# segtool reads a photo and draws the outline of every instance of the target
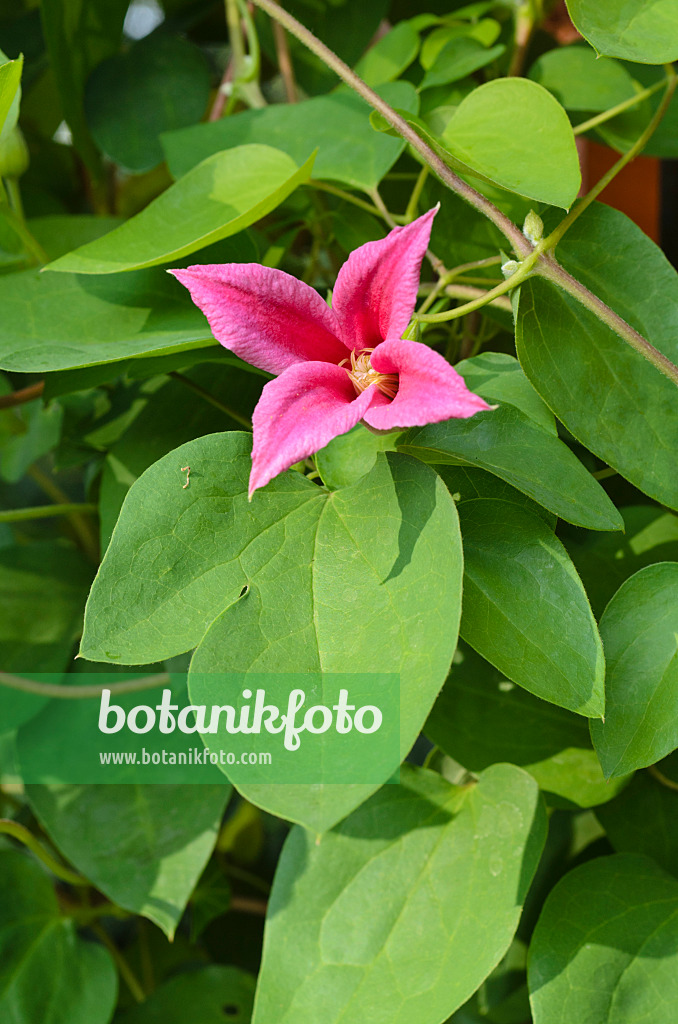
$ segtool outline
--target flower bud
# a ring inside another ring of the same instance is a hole
[[[531,210],[530,210],[525,219],[523,227],[523,233],[528,240],[535,246],[542,240],[543,236],[544,226],[541,217]]]
[[[506,260],[501,266],[501,270],[503,275],[505,279],[508,279],[515,274],[519,267],[519,263],[514,260]]]
[[[0,178],[19,178],[27,169],[29,165],[29,153],[23,135],[18,127],[14,127],[0,142]]]

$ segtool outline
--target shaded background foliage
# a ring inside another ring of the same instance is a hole
[[[458,269],[432,309],[477,299],[498,283],[507,243],[495,226],[423,170],[420,158],[313,54],[250,4],[204,0],[3,0],[0,11],[0,671],[29,679],[46,671],[75,686],[82,671],[125,679],[152,671],[193,669],[399,670],[403,682],[401,783],[382,787],[195,786],[23,786],[17,767],[23,708],[0,722],[0,1018],[16,1024],[119,1024],[310,1021],[520,1024],[674,1022],[677,1010],[678,792],[678,620],[678,414],[674,385],[588,310],[541,277],[455,319],[427,324],[420,338],[443,353],[496,411],[378,438],[359,426],[246,502],[250,417],[267,377],[217,346],[204,319],[163,267],[200,262],[259,262],[288,271],[327,295],[348,252],[440,201],[420,298],[431,296],[440,266]],[[290,0],[284,5],[443,151],[448,162],[518,224],[534,209],[552,231],[572,205],[603,144],[617,155],[629,151],[656,112],[678,51],[678,13],[670,2],[630,2],[630,28],[616,0],[575,0],[565,5],[517,0],[402,0]],[[628,195],[659,185],[655,164],[631,164],[614,183],[624,213],[598,202],[586,210],[557,247],[562,264],[675,363],[678,359],[678,278],[656,242],[669,243],[678,142],[678,102],[673,99],[644,152],[664,161],[665,224],[634,209]],[[171,573],[163,591],[139,583],[158,566],[135,555],[152,535]],[[244,571],[232,551],[267,529],[270,539]],[[174,528],[189,507],[195,560],[177,577],[187,543]],[[237,531],[206,517],[206,501],[236,512]],[[397,577],[380,585],[398,555],[402,529],[409,533],[408,557]],[[204,467],[183,496],[181,464]],[[338,509],[354,525],[353,548],[337,526]],[[280,635],[273,661],[260,623]],[[192,587],[192,617],[179,599],[187,580]],[[293,566],[281,590],[276,557]],[[293,605],[295,630],[275,613]],[[347,568],[357,550],[370,571]],[[337,612],[338,591],[356,600]]]

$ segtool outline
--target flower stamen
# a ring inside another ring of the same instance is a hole
[[[382,374],[372,367],[370,356],[375,348],[366,348],[358,352],[352,351],[350,357],[351,368],[345,367],[347,373],[352,382],[357,395],[359,395],[374,383],[387,398],[394,399],[398,390],[398,374]],[[339,365],[349,364],[349,358],[345,358]]]

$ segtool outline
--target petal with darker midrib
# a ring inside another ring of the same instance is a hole
[[[348,353],[340,339],[337,317],[315,290],[287,273],[256,264],[193,265],[185,270],[169,270],[188,289],[194,302],[205,314],[216,340],[247,362],[276,375],[296,363],[312,360],[338,364]]]

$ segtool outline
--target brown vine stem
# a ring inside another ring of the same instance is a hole
[[[7,395],[0,395],[0,410],[14,407],[34,400],[42,395],[45,385],[45,381],[40,381],[36,383]]]
[[[254,0],[255,4],[297,38],[314,53],[344,81],[364,98],[422,157],[444,184],[493,222],[511,244],[516,253],[521,256],[528,256],[532,251],[532,246],[517,226],[492,203],[453,172],[435,152],[401,116],[373,90],[341,59],[295,18],[282,8],[273,0]]]
[[[675,384],[678,385],[678,367],[674,364],[628,323],[581,283],[566,271],[556,260],[549,256],[543,256],[540,262],[539,274],[563,290],[592,312],[615,333]]]

